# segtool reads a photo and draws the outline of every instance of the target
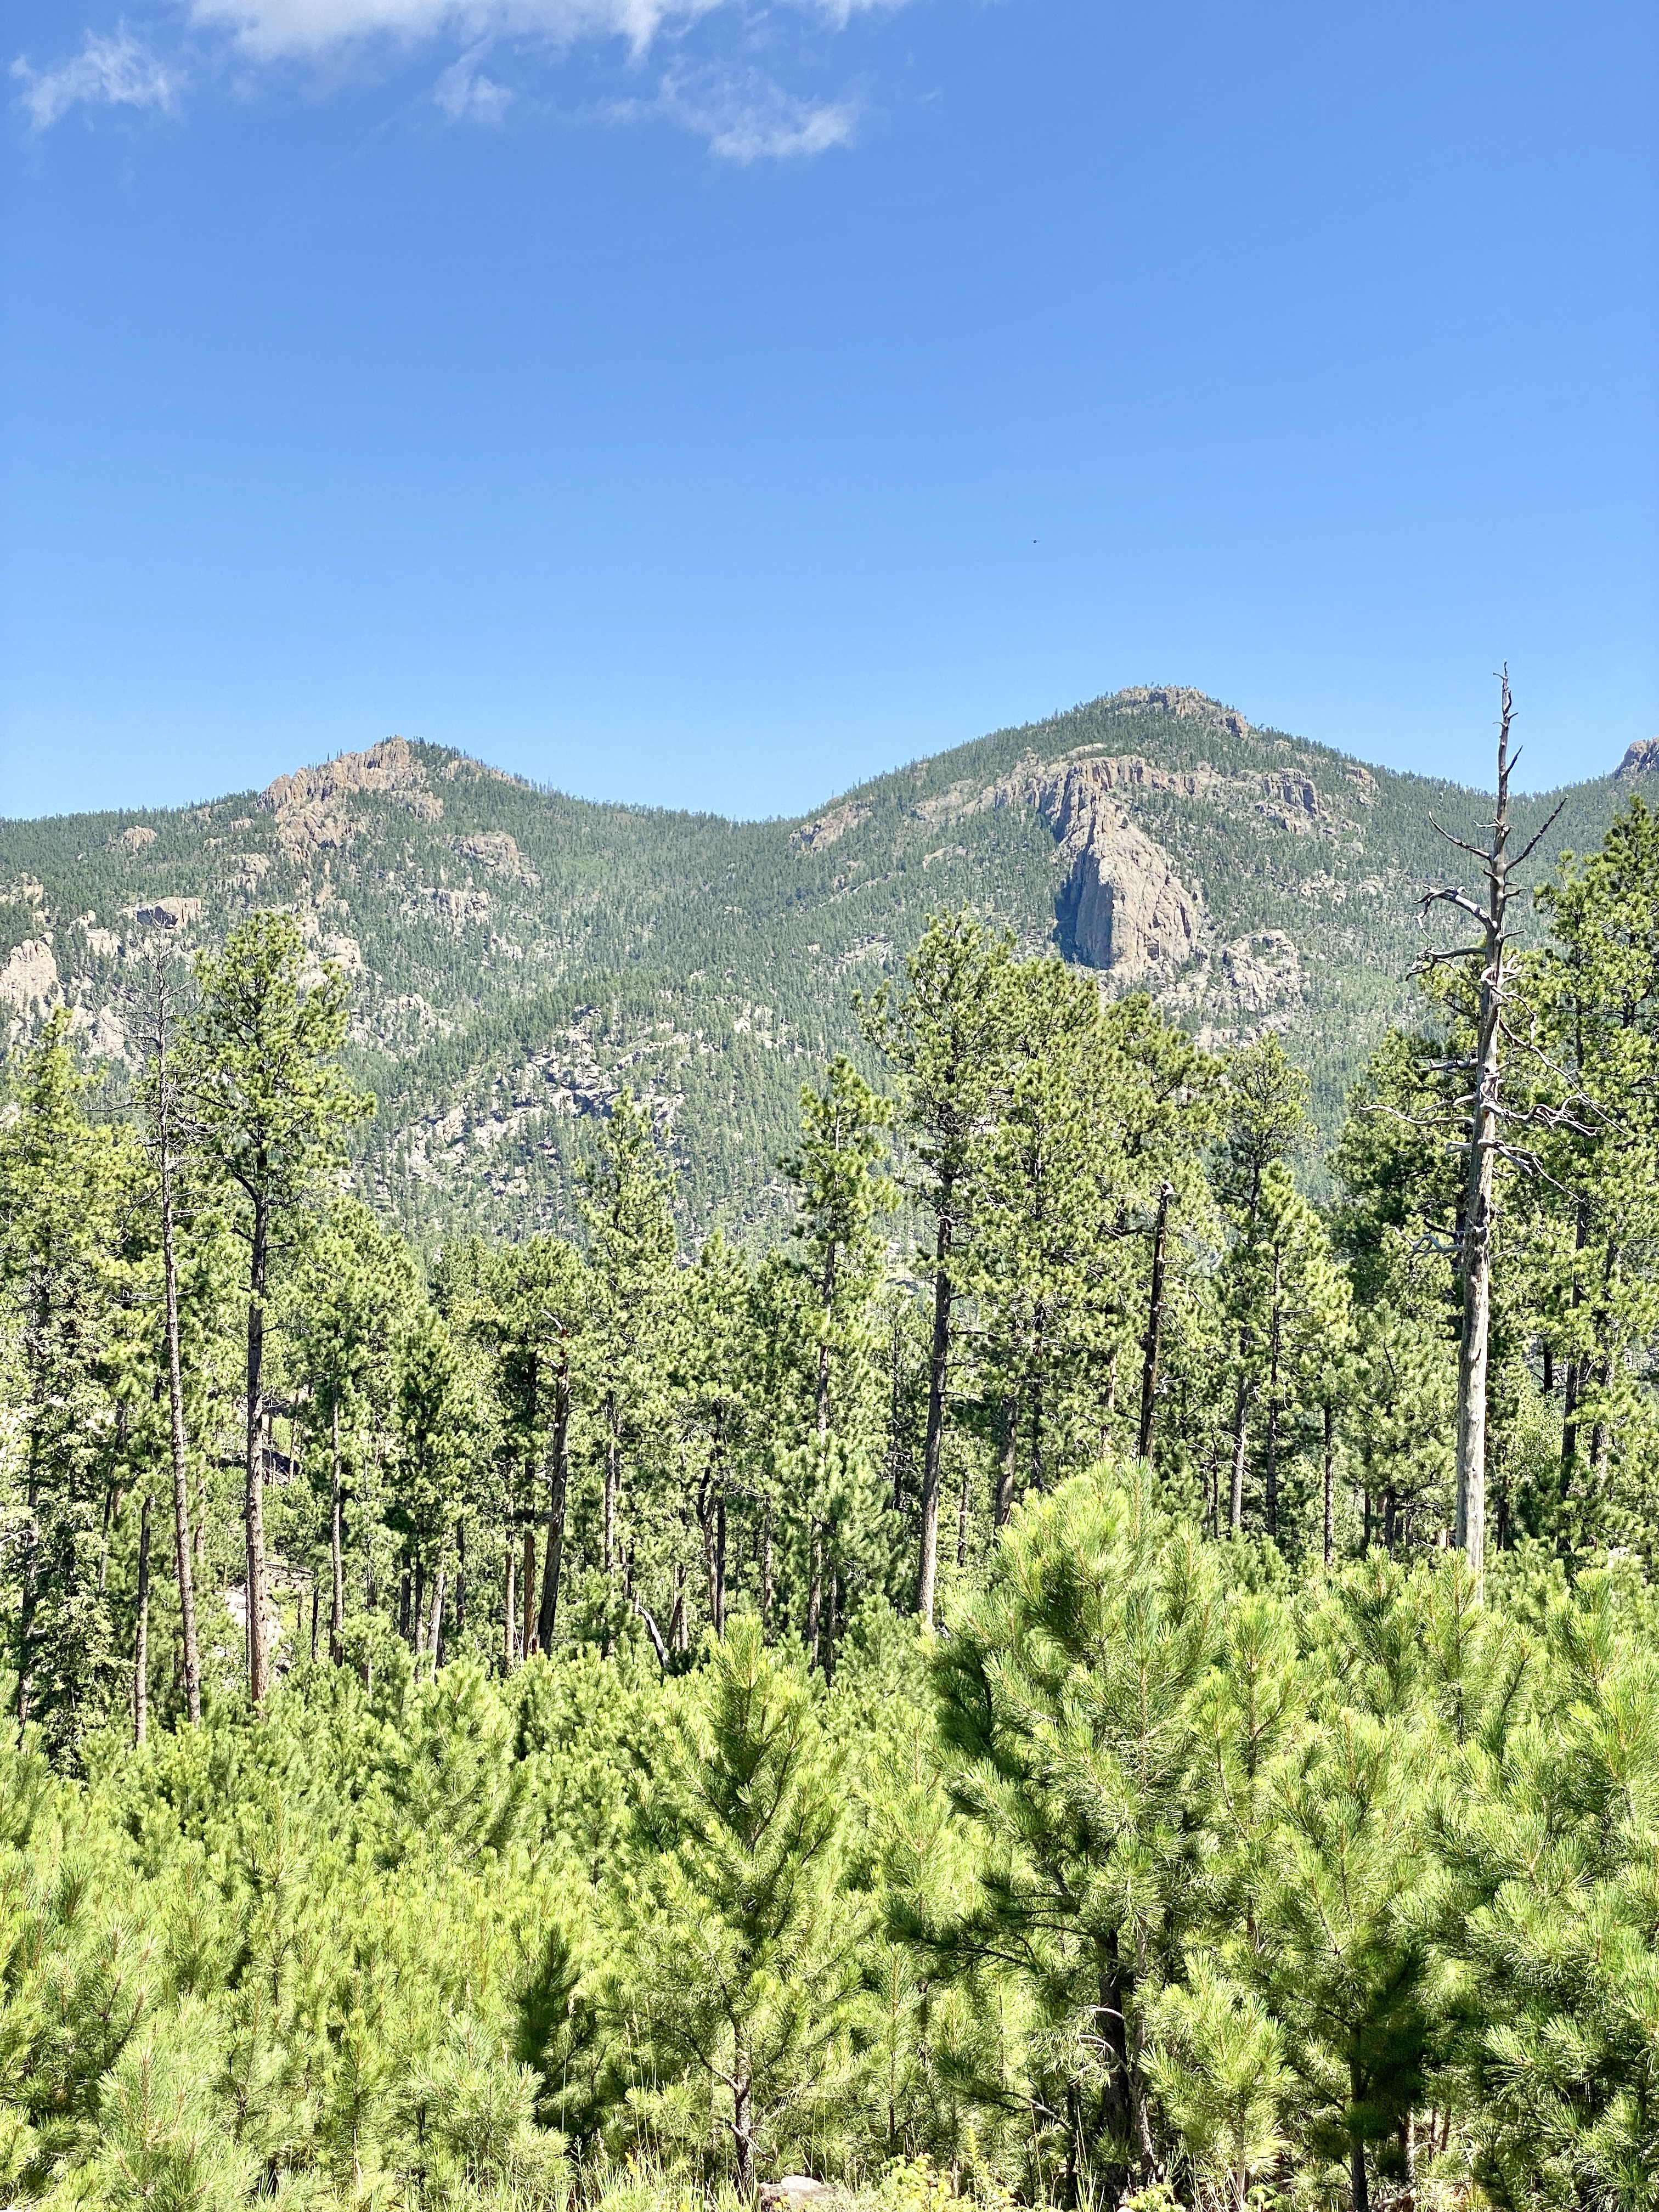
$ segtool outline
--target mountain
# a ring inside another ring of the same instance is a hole
[[[1490,802],[1468,789],[1386,770],[1263,727],[1194,690],[1128,690],[1027,726],[1000,732],[861,785],[803,821],[753,823],[574,800],[442,749],[396,738],[193,809],[0,823],[0,1003],[15,1049],[56,1002],[70,1005],[89,1053],[121,1069],[129,1051],[119,992],[131,957],[148,942],[194,950],[259,904],[294,910],[318,955],[338,960],[355,981],[351,1061],[380,1103],[357,1166],[365,1193],[423,1237],[463,1225],[517,1231],[569,1222],[574,1173],[619,1086],[648,1096],[677,1157],[689,1229],[764,1230],[777,1205],[776,1159],[793,1137],[799,1086],[838,1048],[863,1057],[852,998],[897,970],[930,912],[973,901],[1006,922],[1027,947],[1054,945],[1115,989],[1144,988],[1206,1042],[1225,1045],[1275,1024],[1310,1071],[1322,1126],[1334,1127],[1346,1090],[1385,1024],[1410,1009],[1420,890],[1467,866],[1431,825],[1472,836]],[[1659,794],[1659,739],[1632,748],[1617,773],[1518,805],[1522,841],[1560,805],[1539,861],[1593,845],[1630,790]]]

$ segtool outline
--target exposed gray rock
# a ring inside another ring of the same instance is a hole
[[[57,967],[50,940],[44,938],[27,939],[13,948],[0,968],[0,1000],[13,1006],[19,1013],[27,1014],[33,1006],[47,1005],[57,994],[58,981]]]

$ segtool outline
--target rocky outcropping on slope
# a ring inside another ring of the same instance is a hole
[[[392,797],[423,821],[435,821],[442,813],[442,800],[430,790],[425,769],[405,739],[393,736],[362,753],[345,753],[326,764],[276,778],[261,796],[261,804],[275,815],[277,840],[290,860],[301,864],[319,851],[341,849],[355,830],[345,805],[349,796],[360,793]]]
[[[1617,773],[1621,777],[1650,773],[1659,773],[1659,737],[1633,742],[1626,750]]]
[[[1200,946],[1206,921],[1201,897],[1182,882],[1168,854],[1109,799],[1117,762],[1084,758],[1032,770],[1020,795],[1034,804],[1057,837],[1057,860],[1067,867],[1066,882],[1057,903],[1061,926],[1078,959],[1125,982],[1164,979],[1194,957]]]
[[[27,1014],[35,1006],[46,1005],[56,998],[58,981],[57,965],[49,939],[27,939],[13,948],[0,968],[0,1001],[13,1006],[19,1013]]]

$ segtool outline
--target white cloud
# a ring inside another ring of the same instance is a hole
[[[440,76],[434,88],[434,100],[453,122],[499,123],[514,97],[511,88],[492,80],[474,68],[480,49],[469,52]]]
[[[851,143],[857,122],[857,107],[851,102],[811,102],[791,95],[769,80],[752,71],[736,77],[672,76],[665,81],[658,103],[662,113],[707,138],[714,155],[745,165],[757,160],[808,157]]]
[[[724,0],[191,0],[191,19],[199,26],[229,30],[242,50],[257,59],[316,55],[335,47],[386,39],[410,45],[447,35],[473,43],[497,37],[534,38],[563,48],[586,39],[622,38],[638,53],[645,52],[664,26],[683,26],[726,3]]]
[[[80,53],[53,70],[36,73],[21,57],[11,64],[11,74],[23,84],[21,101],[37,131],[48,129],[76,104],[154,106],[170,111],[176,106],[180,79],[123,28],[106,37],[89,31]]]

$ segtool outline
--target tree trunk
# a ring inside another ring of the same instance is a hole
[[[466,1557],[464,1520],[458,1519],[455,1530],[457,1567],[454,1592],[454,1621],[456,1643],[459,1644],[465,1635],[466,1597]]]
[[[549,1466],[549,1498],[543,1582],[538,1621],[538,1638],[544,1652],[551,1650],[555,1634],[561,1575],[568,1480],[568,1441],[570,1406],[570,1389],[568,1363],[556,1380],[555,1418]]]
[[[1237,1393],[1232,1432],[1231,1469],[1230,1509],[1230,1534],[1236,1537],[1242,1533],[1243,1491],[1250,1394],[1248,1378],[1241,1376]]]
[[[137,1577],[133,1698],[135,1747],[143,1748],[147,1739],[148,1710],[149,1626],[150,1582],[151,1495],[147,1491],[141,1509]]]
[[[714,1506],[714,1579],[713,1624],[717,1638],[723,1640],[726,1625],[726,1594],[727,1508],[723,1490],[716,1498]],[[769,1612],[771,1566],[769,1507],[766,1534],[765,1595],[767,1607]]]
[[[1498,746],[1497,803],[1486,861],[1488,902],[1484,912],[1474,1076],[1470,1107],[1462,1245],[1462,1324],[1459,1350],[1455,1537],[1468,1563],[1477,1598],[1484,1592],[1487,1399],[1493,1194],[1499,1109],[1501,1026],[1508,884],[1510,690],[1504,674]]]
[[[247,1315],[246,1391],[246,1398],[245,1521],[246,1578],[246,1644],[250,1698],[256,1706],[263,1704],[269,1687],[269,1658],[265,1624],[266,1569],[263,1505],[263,1364],[265,1285],[268,1259],[269,1212],[263,1198],[254,1203]]]
[[[1576,1347],[1566,1360],[1564,1386],[1564,1407],[1560,1470],[1560,1495],[1564,1503],[1570,1495],[1575,1460],[1577,1455],[1577,1410],[1580,1395],[1582,1361]],[[1589,1241],[1589,1205],[1587,1194],[1580,1193],[1575,1208],[1575,1258],[1569,1310],[1576,1315],[1583,1303],[1582,1255]]]
[[[1369,2192],[1364,2139],[1358,2134],[1351,2135],[1350,2164],[1352,2212],[1369,2212]]]
[[[620,1474],[620,1441],[618,1431],[618,1413],[614,1394],[607,1394],[605,1402],[605,1448],[603,1512],[604,1568],[607,1579],[614,1579],[617,1553],[617,1520]]]
[[[522,1587],[522,1655],[526,1661],[535,1649],[536,1563],[536,1541],[533,1526],[526,1525],[523,1540]]]
[[[201,1672],[195,1601],[189,1501],[189,1471],[184,1410],[178,1281],[173,1229],[171,1156],[167,1134],[163,1130],[161,1151],[161,1200],[176,1572],[179,1602],[185,1697],[190,1725],[199,1728],[202,1717]]]
[[[515,1585],[516,1546],[510,1524],[505,1534],[503,1636],[503,1673],[511,1674],[517,1654],[517,1624]]]
[[[1000,1409],[1000,1431],[997,1480],[994,1501],[994,1525],[1000,1529],[1008,1525],[1014,1502],[1017,1474],[1019,1407],[1017,1395],[1009,1391],[1003,1395]]]
[[[809,1668],[817,1667],[819,1662],[823,1584],[823,1534],[821,1525],[815,1518],[811,1524],[810,1536],[810,1575],[805,1620],[805,1638],[808,1649]]]
[[[1279,1373],[1281,1340],[1282,1256],[1276,1252],[1271,1326],[1269,1382],[1266,1445],[1266,1516],[1268,1536],[1276,1540],[1278,1534],[1278,1448],[1279,1407]]]
[[[737,2186],[739,2196],[746,2200],[753,2197],[755,2186],[755,2167],[751,2113],[751,2084],[747,2068],[746,2054],[740,2048],[736,2055],[733,2070],[733,2137],[737,2164]]]
[[[1328,1569],[1334,1562],[1334,1426],[1333,1405],[1328,1398],[1323,1406],[1322,1530],[1324,1565]]]
[[[1152,1274],[1147,1322],[1143,1341],[1143,1367],[1138,1455],[1142,1462],[1151,1464],[1154,1430],[1156,1396],[1164,1317],[1167,1225],[1170,1204],[1174,1194],[1172,1186],[1166,1181],[1161,1182],[1154,1228]]]
[[[968,1561],[970,1466],[964,1461],[958,1496],[957,1540],[957,1564],[959,1571],[965,1570]]]
[[[415,1565],[412,1603],[413,1648],[417,1662],[425,1651],[427,1626],[426,1601],[427,1577],[424,1556],[416,1559]]]
[[[928,1406],[921,1501],[921,1532],[917,1607],[924,1624],[931,1629],[934,1623],[937,1582],[939,1516],[945,1393],[948,1372],[952,1300],[950,1271],[953,1188],[948,1181],[941,1190],[937,1223],[933,1309],[930,1352]]]
[[[338,1390],[334,1391],[331,1414],[331,1605],[330,1654],[332,1663],[337,1668],[343,1662],[344,1614],[344,1580],[342,1476]]]
[[[763,1636],[770,1633],[775,1591],[774,1502],[769,1497],[766,1500],[763,1520],[762,1548],[762,1625]]]
[[[447,1577],[447,1566],[441,1560],[435,1579],[431,1620],[430,1644],[432,1658],[432,1678],[434,1683],[442,1658],[442,1641],[443,1612]]]

